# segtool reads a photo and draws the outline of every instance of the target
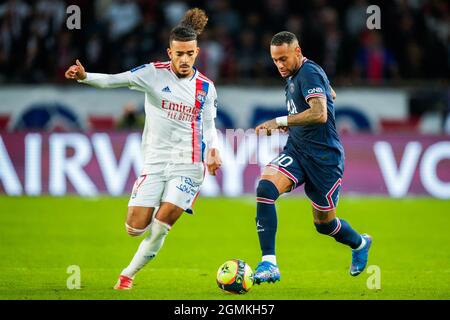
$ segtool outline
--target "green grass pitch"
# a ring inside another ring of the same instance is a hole
[[[367,282],[371,274],[365,272],[357,277],[351,277],[348,273],[351,256],[350,249],[315,231],[309,202],[303,197],[286,196],[277,201],[279,228],[277,235],[277,256],[282,278],[280,283],[254,286],[248,294],[239,296],[222,293],[215,283],[215,275],[219,266],[227,259],[238,258],[245,260],[254,268],[258,261],[260,254],[254,220],[255,202],[253,197],[235,198],[200,198],[195,205],[196,215],[184,215],[170,233],[160,254],[136,276],[134,290],[118,292],[112,289],[119,273],[132,257],[142,238],[132,238],[125,233],[124,222],[128,198],[103,197],[92,199],[73,197],[51,198],[2,197],[0,203],[0,299],[210,299],[221,300],[244,299],[450,299],[450,202],[425,198],[415,199],[354,198],[342,196],[338,210],[339,216],[347,220],[357,231],[370,233],[374,239],[368,264],[380,267],[380,289],[368,289]],[[81,290],[68,290],[66,283],[68,277],[67,268],[71,265],[79,265],[81,272]]]

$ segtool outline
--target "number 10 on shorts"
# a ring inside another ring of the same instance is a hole
[[[281,154],[278,158],[274,159],[273,162],[274,163],[282,167],[286,167],[290,165],[293,161],[292,157],[288,156],[284,155],[286,154]]]

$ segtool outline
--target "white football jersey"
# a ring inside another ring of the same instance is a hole
[[[213,82],[207,78],[196,69],[193,76],[186,78],[178,78],[171,68],[171,62],[157,62],[143,65],[129,71],[129,88],[145,92],[145,115],[146,119],[142,137],[142,149],[144,160],[144,174],[148,165],[159,163],[195,163],[203,161],[205,145],[203,137],[202,126],[203,119],[212,119],[216,118],[217,94]]]

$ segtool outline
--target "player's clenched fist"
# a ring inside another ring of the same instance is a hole
[[[284,132],[288,131],[286,126],[280,126],[276,121],[276,119],[272,119],[272,120],[267,121],[259,125],[255,128],[256,134],[258,135],[262,132],[266,132],[267,135],[270,136],[273,130],[280,130]]]
[[[221,167],[221,161],[218,150],[214,148],[210,149],[209,148],[207,155],[207,163],[208,171],[211,175],[215,176],[216,175],[216,171]]]
[[[76,63],[76,65],[71,65],[65,73],[65,77],[68,79],[83,80],[86,78],[86,74],[85,70],[83,66],[77,58]]]

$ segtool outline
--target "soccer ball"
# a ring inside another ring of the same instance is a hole
[[[244,294],[248,292],[252,287],[254,282],[253,272],[250,266],[242,260],[234,259],[227,261],[218,268],[216,280],[219,287],[223,290],[230,293],[237,294]]]

